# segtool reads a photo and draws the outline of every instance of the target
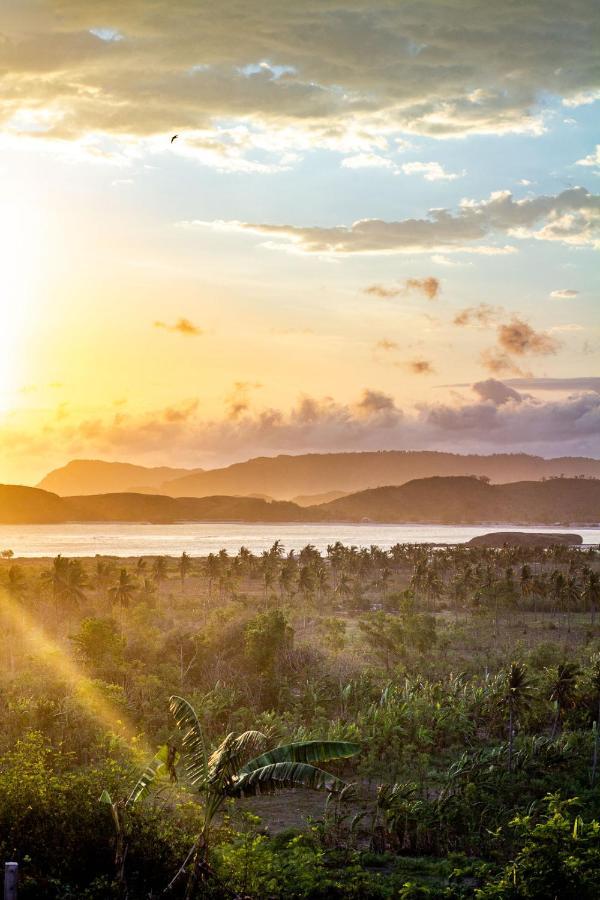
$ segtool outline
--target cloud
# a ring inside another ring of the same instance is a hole
[[[164,421],[172,423],[187,422],[198,410],[199,402],[196,398],[182,403],[176,406],[167,407],[163,410],[162,415]]]
[[[388,423],[395,421],[403,414],[398,410],[392,397],[380,391],[371,389],[365,389],[360,399],[356,404],[356,408],[360,416],[370,419],[374,417],[383,418]]]
[[[560,289],[551,291],[550,296],[556,299],[569,299],[573,298],[579,294],[579,290],[569,289]]]
[[[389,299],[407,295],[409,293],[413,292],[422,294],[430,300],[437,299],[441,290],[440,280],[432,276],[421,278],[410,278],[396,285],[371,284],[364,289],[364,293],[384,299]]]
[[[230,393],[226,399],[226,414],[228,419],[234,421],[240,418],[240,416],[248,411],[250,407],[250,393],[254,390],[259,389],[263,386],[258,382],[242,381],[236,381]]]
[[[386,339],[385,338],[378,340],[375,346],[375,349],[380,350],[387,352],[399,349],[398,343],[392,340]]]
[[[524,375],[523,371],[519,367],[506,353],[502,353],[495,349],[484,349],[480,355],[481,364],[489,371],[494,374],[501,375],[505,374]]]
[[[577,323],[563,323],[563,324],[552,326],[549,330],[549,334],[572,333],[583,331],[585,330],[583,326]]]
[[[448,267],[469,267],[473,265],[473,262],[455,260],[451,259],[446,256],[442,254],[435,254],[431,256],[431,261],[436,264],[441,265]]]
[[[227,139],[221,135],[223,121],[245,128],[270,146],[277,166],[285,153],[316,146],[359,152],[379,147],[383,134],[414,133],[436,137],[481,133],[540,133],[544,127],[543,97],[558,96],[569,106],[592,101],[597,90],[593,0],[572,0],[567,9],[560,3],[544,4],[542,26],[539,0],[523,0],[517,17],[511,5],[478,0],[465,4],[444,0],[424,0],[417,6],[385,0],[341,0],[335,3],[306,0],[300,6],[269,0],[259,4],[223,0],[208,18],[202,5],[183,0],[154,0],[150,9],[140,0],[125,3],[60,0],[35,4],[9,0],[0,50],[0,119],[6,130],[38,140],[84,141],[89,135],[106,135],[131,145],[179,131],[188,141],[196,137],[222,145],[222,159],[228,162]],[[261,165],[250,138],[237,160]],[[218,164],[218,149],[207,148]]]
[[[512,246],[482,244],[483,240],[503,235],[519,240],[556,241],[575,246],[600,246],[600,195],[592,194],[582,187],[573,187],[556,195],[529,197],[517,201],[509,191],[493,193],[484,201],[463,200],[457,212],[446,209],[430,209],[426,218],[385,221],[378,219],[359,220],[350,225],[328,227],[239,222],[205,221],[197,220],[180,224],[190,227],[207,227],[218,230],[246,231],[291,242],[295,249],[310,254],[331,254],[336,255],[449,251],[491,255],[511,253],[516,249]]]
[[[498,342],[500,347],[508,353],[520,356],[528,354],[543,355],[549,355],[554,354],[558,351],[559,345],[558,341],[546,332],[536,331],[525,321],[515,316],[510,322],[498,326]]]
[[[460,173],[452,173],[446,172],[441,164],[437,162],[417,162],[404,163],[401,167],[402,172],[407,175],[416,174],[422,175],[426,181],[433,181],[446,180],[451,181],[463,176],[466,174],[464,170]]]
[[[432,364],[430,361],[423,359],[415,359],[406,364],[413,374],[434,374],[434,369]]]
[[[473,390],[482,401],[491,401],[497,406],[502,405],[510,401],[518,403],[522,402],[522,397],[518,392],[504,383],[495,379],[491,378],[484,381],[478,382],[472,386]]]
[[[203,334],[203,330],[186,318],[180,318],[173,324],[168,324],[162,321],[154,321],[154,327],[181,334],[187,336],[198,336]]]
[[[482,303],[476,306],[465,308],[457,313],[452,321],[454,325],[462,327],[471,326],[483,328],[487,327],[497,321],[502,312],[501,308]]]
[[[513,387],[529,390],[546,391],[561,391],[578,392],[593,391],[600,394],[600,377],[560,378],[538,377],[536,378],[516,378],[507,380],[505,383]]]
[[[341,164],[345,168],[353,169],[372,168],[390,168],[394,165],[390,159],[374,153],[363,153],[344,158]]]
[[[387,286],[380,284],[373,284],[368,286],[364,289],[364,293],[384,299],[394,298],[402,295],[406,293],[405,289],[400,286]]]
[[[6,453],[5,466],[26,454],[49,462],[49,446],[53,462],[75,457],[129,459],[150,464],[217,465],[259,455],[350,450],[439,449],[455,452],[530,452],[545,455],[598,455],[600,432],[600,393],[596,391],[575,391],[565,398],[544,401],[525,394],[519,400],[498,380],[476,383],[473,402],[458,398],[453,403],[423,404],[411,409],[399,409],[391,395],[374,388],[366,389],[355,402],[341,402],[331,398],[302,397],[290,409],[266,408],[244,412],[236,418],[207,418],[189,401],[166,408],[181,413],[175,416],[163,409],[150,409],[138,415],[108,413],[77,421],[74,416],[58,421],[50,414],[41,427],[29,428],[4,423],[1,436]]]
[[[439,280],[436,277],[431,276],[419,279],[417,278],[409,278],[406,283],[407,290],[412,291],[419,292],[425,295],[429,300],[437,299],[441,289]]]
[[[593,152],[585,157],[577,161],[577,165],[588,167],[593,167],[599,170],[596,174],[600,174],[600,144],[598,144]]]

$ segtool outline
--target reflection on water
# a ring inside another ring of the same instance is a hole
[[[475,536],[498,530],[532,532],[570,531],[581,535],[585,545],[600,544],[600,528],[413,525],[343,524],[330,523],[298,524],[196,523],[171,525],[86,523],[88,524],[0,526],[0,549],[13,549],[15,556],[30,557],[53,556],[60,553],[66,556],[92,556],[99,554],[119,556],[162,555],[179,555],[184,551],[195,556],[203,556],[224,548],[230,553],[236,553],[242,545],[257,554],[268,548],[278,539],[282,542],[286,551],[298,550],[310,543],[323,552],[336,541],[349,545],[390,547],[397,543],[463,543]]]

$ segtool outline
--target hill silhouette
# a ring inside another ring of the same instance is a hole
[[[166,482],[184,476],[201,473],[201,469],[172,468],[167,466],[155,467],[148,467],[126,463],[97,460],[73,460],[64,466],[48,473],[36,486],[63,496],[121,492],[155,492]]]
[[[260,457],[212,470],[151,469],[122,463],[77,460],[48,474],[37,486],[64,496],[128,491],[145,492],[177,497],[232,496],[266,495],[282,501],[300,497],[304,506],[311,496],[332,493],[350,493],[388,485],[401,485],[411,480],[436,476],[485,475],[495,483],[526,481],[561,475],[572,477],[579,475],[600,477],[600,459],[569,457],[550,459],[523,454],[464,455],[434,451],[379,451],[373,452],[322,453]]]
[[[559,478],[546,481],[530,481],[493,485],[474,477],[433,478],[412,481],[402,486],[389,486],[356,493],[317,507],[329,520],[346,521],[360,521],[366,519],[378,522],[406,523],[477,524],[500,522],[520,524],[587,523],[600,523],[600,480]]]
[[[117,522],[152,522],[157,523],[229,521],[244,522],[362,522],[468,524],[506,523],[523,524],[559,524],[566,523],[595,524],[600,522],[600,479],[558,479],[493,485],[474,477],[435,477],[412,481],[400,486],[387,486],[359,492],[320,505],[305,507],[286,501],[269,501],[258,498],[215,495],[203,498],[177,498],[139,493],[121,493],[65,497],[33,488],[0,484],[0,522],[13,524],[32,523],[112,521]]]

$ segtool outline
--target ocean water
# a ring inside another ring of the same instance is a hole
[[[397,543],[463,543],[475,536],[495,531],[549,532],[569,532],[580,534],[585,545],[600,545],[600,528],[503,526],[404,525],[366,523],[362,524],[338,524],[334,523],[300,524],[195,523],[160,525],[127,523],[88,523],[80,524],[0,526],[0,550],[12,549],[16,557],[50,557],[58,555],[86,557],[98,554],[124,557],[147,555],[179,555],[184,551],[194,556],[205,556],[223,549],[234,555],[242,545],[257,554],[268,548],[278,539],[282,542],[286,551],[298,550],[310,543],[324,553],[328,545],[340,540],[344,545],[363,547],[374,545],[387,549]]]

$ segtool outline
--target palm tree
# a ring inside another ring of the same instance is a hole
[[[159,586],[167,578],[168,572],[168,559],[164,556],[155,557],[152,567],[152,577]]]
[[[599,745],[600,741],[600,654],[596,654],[592,659],[589,673],[589,677],[594,695],[596,713],[593,725],[594,732],[594,740],[592,756],[591,781],[592,788],[594,787],[596,778]]]
[[[501,703],[508,711],[508,770],[512,772],[512,762],[514,739],[514,723],[519,713],[530,705],[532,697],[532,691],[526,668],[522,663],[513,662],[505,675]]]
[[[145,577],[140,589],[140,594],[144,601],[150,604],[152,604],[155,598],[157,590],[155,582],[152,578]]]
[[[590,610],[591,621],[591,625],[594,626],[597,606],[600,601],[600,573],[588,569],[587,576],[582,595],[584,601]]]
[[[117,584],[109,589],[109,595],[114,603],[119,605],[122,610],[130,605],[136,589],[136,583],[132,576],[125,568],[121,568]]]
[[[561,722],[564,711],[574,706],[576,697],[576,682],[579,670],[577,665],[573,663],[567,662],[558,665],[555,670],[550,673],[552,678],[549,691],[549,698],[556,706],[556,712],[550,737],[554,738]]]
[[[263,581],[265,608],[268,601],[268,592],[275,581],[279,557],[278,552],[274,553],[273,548],[269,551],[262,551],[260,567]]]
[[[27,580],[21,567],[17,565],[11,565],[8,571],[6,587],[8,593],[11,599],[20,603],[23,601],[26,592]]]
[[[574,575],[567,579],[562,592],[562,602],[566,613],[567,625],[567,632],[570,633],[571,629],[571,618],[570,616],[571,610],[576,609],[581,599],[581,590],[577,579]]]
[[[86,576],[80,560],[76,559],[70,560],[59,555],[53,561],[52,569],[44,571],[41,576],[43,583],[51,588],[55,605],[55,611],[58,619],[60,603],[69,609],[79,606],[80,602],[85,599],[84,588],[87,584]]]
[[[349,758],[357,754],[361,748],[355,743],[333,741],[304,741],[276,747],[263,753],[266,737],[258,731],[248,731],[241,734],[229,733],[210,756],[199,719],[194,709],[188,701],[178,696],[171,696],[170,708],[178,728],[182,734],[181,751],[186,773],[191,784],[197,788],[203,800],[202,818],[199,832],[188,856],[166,890],[171,888],[184,872],[189,862],[192,863],[185,895],[186,900],[192,900],[199,880],[212,874],[208,860],[211,827],[215,816],[228,798],[251,796],[258,793],[299,786],[336,792],[344,788],[346,783],[313,764]]]
[[[98,591],[105,591],[110,583],[115,570],[114,564],[112,560],[103,559],[102,557],[98,556],[96,558],[95,586]]]
[[[20,566],[16,565],[11,565],[7,573],[6,592],[14,605],[19,607],[21,611],[21,625],[22,633],[25,628],[24,602],[26,594],[27,584],[26,578]],[[16,633],[15,624],[10,616],[3,624],[6,632],[4,642],[7,652],[9,669],[11,673],[14,672],[15,657],[15,641]],[[4,605],[1,599],[2,596],[0,592],[0,608]]]
[[[181,585],[182,594],[183,592],[185,579],[192,569],[192,561],[190,556],[184,551],[178,561],[178,569]]]
[[[295,590],[296,568],[295,563],[290,560],[286,560],[281,568],[278,579],[280,590],[282,595],[286,595],[289,601],[293,595]]]
[[[221,568],[219,560],[213,553],[209,553],[204,567],[208,583],[208,598],[209,604],[212,599],[213,580],[218,577]]]
[[[309,603],[312,598],[316,584],[314,571],[310,565],[303,565],[299,573],[298,584],[298,588],[303,598],[303,627],[306,628],[307,620],[307,608]]]

